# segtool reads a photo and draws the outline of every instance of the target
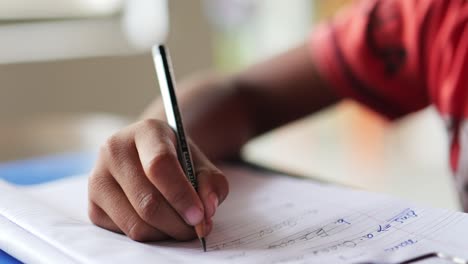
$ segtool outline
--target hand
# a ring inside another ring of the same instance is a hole
[[[199,188],[198,195],[187,179],[177,157],[177,143],[174,131],[165,122],[149,119],[132,125],[110,137],[101,149],[97,163],[89,179],[89,217],[94,224],[115,232],[124,233],[132,239],[139,241],[153,241],[171,238],[179,240],[189,240],[196,237],[193,226],[201,222],[204,217],[206,224],[206,235],[212,230],[212,218],[219,204],[223,202],[228,193],[228,183],[223,173],[214,166],[194,144],[190,142],[192,155],[198,179]]]

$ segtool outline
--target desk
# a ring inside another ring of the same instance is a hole
[[[92,167],[96,157],[95,153],[83,152],[77,153],[70,153],[52,156],[49,156],[26,160],[4,163],[0,163],[0,178],[9,182],[20,185],[32,185],[51,181],[73,175],[87,173]],[[0,249],[0,263],[16,264],[20,262]]]
[[[326,181],[360,188],[372,191],[381,192],[434,207],[458,209],[457,197],[451,186],[451,176],[447,164],[447,139],[442,125],[431,111],[425,111],[415,116],[392,125],[378,120],[374,123],[360,122],[360,118],[364,113],[353,111],[327,113],[293,124],[288,128],[279,130],[251,142],[244,150],[244,158],[248,161],[291,174],[308,176]],[[88,171],[94,158],[87,153],[63,155],[16,162],[0,165],[0,178],[19,184],[34,184]],[[0,263],[9,263],[0,253]],[[424,188],[418,188],[422,182],[426,183]],[[332,119],[330,115],[337,115]]]
[[[346,102],[336,107],[271,132],[249,143],[244,150],[245,160],[294,175],[302,175],[321,180],[371,191],[384,193],[430,207],[460,210],[458,198],[453,185],[453,177],[448,165],[448,138],[442,121],[434,109],[429,108],[394,122],[389,122],[351,102]]]

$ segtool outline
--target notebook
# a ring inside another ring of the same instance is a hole
[[[468,259],[468,214],[419,206],[389,196],[318,183],[308,180],[279,175],[236,166],[222,166],[230,182],[230,194],[225,202],[220,206],[214,219],[214,229],[207,239],[207,253],[202,252],[199,241],[182,242],[172,241],[141,243],[133,241],[125,236],[102,229],[91,224],[87,216],[87,176],[77,176],[41,185],[22,187],[12,185],[5,182],[0,182],[0,248],[22,261],[30,263],[321,263],[357,263],[373,261],[392,263],[423,254],[436,251]]]

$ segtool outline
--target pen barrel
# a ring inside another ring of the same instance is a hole
[[[190,152],[189,150],[183,151],[185,150],[181,150],[179,154],[179,162],[181,165],[184,171],[187,178],[195,190],[198,191],[198,183],[192,161]]]
[[[180,113],[179,113],[178,109],[174,109],[174,114],[176,122],[176,126],[175,131],[177,138],[178,148],[177,146],[178,154],[178,158],[184,172],[187,178],[195,190],[198,191],[198,182],[196,176],[191,153],[185,134]]]
[[[175,89],[175,84],[172,67],[169,54],[164,46],[161,45],[157,47],[153,47],[153,55],[161,92],[167,120],[168,123],[174,131],[176,136],[178,145],[177,148],[179,162],[187,178],[193,187],[198,191],[198,184],[189,145],[188,144],[183,125],[182,118],[178,105]]]

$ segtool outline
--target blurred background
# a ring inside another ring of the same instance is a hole
[[[17,0],[1,0],[0,5],[9,6],[10,10],[0,7],[0,15],[0,163],[42,156],[95,150],[112,133],[132,121],[159,93],[148,45],[152,41],[166,38],[171,51],[177,80],[201,70],[214,69],[224,72],[231,72],[288,49],[307,39],[315,23],[328,18],[353,0],[197,0],[191,1],[113,0],[101,1],[90,1],[70,0],[68,6],[63,6],[59,0],[40,0],[48,4],[39,9],[27,8],[31,3]],[[430,108],[393,123],[389,123],[371,112],[351,102],[344,102],[332,108],[256,139],[247,145],[243,154],[247,160],[283,171],[373,191],[384,192],[427,205],[458,209],[458,204],[448,167],[447,140],[443,126],[434,109]]]

